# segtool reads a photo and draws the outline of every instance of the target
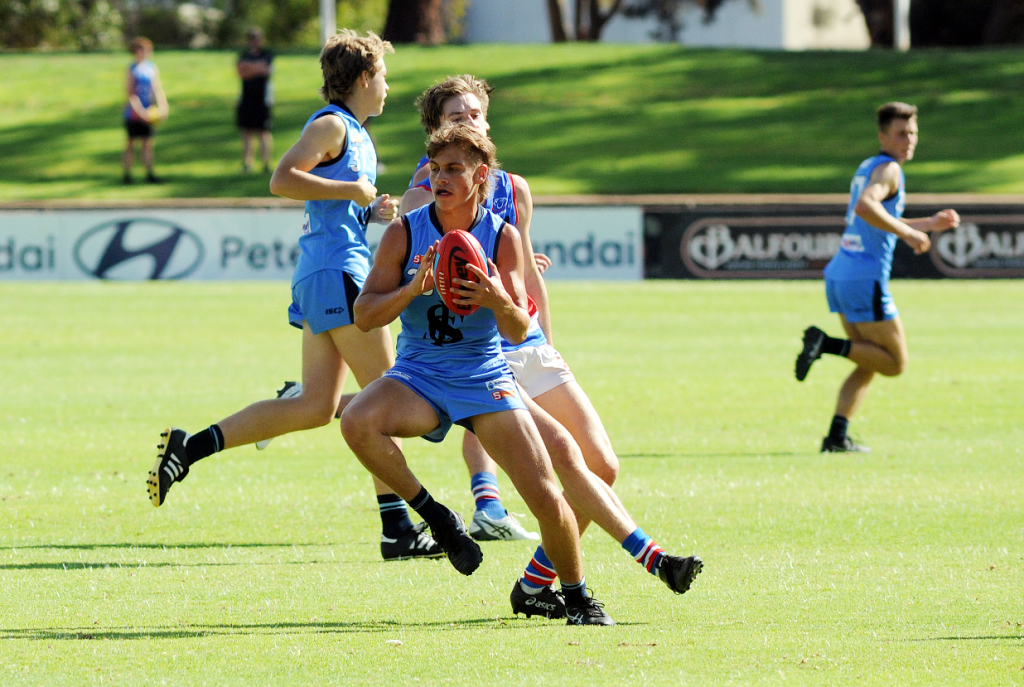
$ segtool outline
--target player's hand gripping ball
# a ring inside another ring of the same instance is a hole
[[[456,278],[479,283],[479,277],[467,267],[470,264],[474,265],[486,274],[488,270],[486,256],[480,244],[472,234],[461,230],[455,230],[445,234],[437,247],[434,264],[434,281],[439,295],[448,309],[458,315],[467,316],[475,312],[479,306],[474,304],[458,304],[453,301],[455,295],[453,291],[456,287],[451,280]]]
[[[155,126],[162,122],[164,118],[159,106],[155,105],[151,105],[146,111],[148,123],[152,126]]]

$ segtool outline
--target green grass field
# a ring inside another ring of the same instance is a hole
[[[333,426],[277,439],[265,453],[242,447],[200,462],[160,509],[150,506],[143,486],[160,430],[170,422],[195,431],[299,376],[299,335],[285,324],[286,284],[114,283],[0,284],[0,380],[0,685],[225,685],[482,685],[765,684],[1000,685],[1020,683],[1024,662],[1021,468],[1024,442],[1022,281],[893,283],[910,341],[911,366],[903,378],[876,382],[853,434],[875,449],[869,456],[817,454],[847,362],[833,358],[818,362],[804,385],[793,381],[792,366],[802,329],[813,322],[835,331],[818,282],[739,282],[551,283],[557,342],[606,422],[623,464],[617,491],[640,524],[671,551],[702,554],[706,569],[687,595],[675,597],[599,530],[583,538],[588,580],[619,625],[614,628],[568,628],[559,622],[511,617],[507,594],[532,552],[528,543],[487,543],[482,568],[465,579],[442,560],[384,564],[378,558],[379,525],[371,484]],[[468,514],[473,504],[456,440],[437,446],[410,439],[406,445],[414,469],[438,497]],[[506,478],[501,477],[504,498],[513,511],[524,507]]]
[[[377,184],[383,192],[402,193],[424,144],[413,102],[423,90],[447,74],[471,71],[490,80],[497,88],[491,111],[492,134],[505,167],[528,176],[535,194],[592,193],[845,192],[855,165],[876,151],[873,109],[885,100],[902,99],[921,106],[921,140],[915,161],[907,167],[909,187],[916,192],[1023,193],[1024,185],[1024,55],[1020,51],[813,53],[696,50],[662,45],[573,44],[514,46],[487,45],[428,48],[401,46],[388,59],[391,89],[384,115],[372,123],[381,159],[389,168]],[[233,122],[233,107],[239,91],[232,52],[159,52],[155,55],[173,111],[156,136],[158,170],[168,185],[121,187],[120,154],[125,141],[121,115],[127,54],[0,55],[0,200],[65,198],[233,197],[269,195],[267,177],[240,174],[240,146]],[[315,54],[279,56],[276,65],[275,135],[277,157],[295,141],[307,117],[318,107],[319,67]]]

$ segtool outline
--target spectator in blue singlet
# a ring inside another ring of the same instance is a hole
[[[310,116],[297,143],[283,156],[271,180],[271,191],[277,195],[306,201],[298,262],[292,280],[292,303],[288,311],[288,322],[303,331],[302,386],[283,388],[276,399],[258,402],[193,435],[171,426],[165,432],[148,484],[152,505],[161,506],[172,483],[183,480],[193,463],[224,449],[263,441],[290,432],[326,425],[345,404],[342,392],[349,369],[363,388],[381,375],[395,362],[391,335],[386,327],[363,332],[353,324],[352,306],[369,271],[370,254],[365,233],[368,221],[387,222],[397,217],[397,201],[376,193],[376,152],[363,126],[368,117],[381,114],[388,90],[384,55],[394,50],[372,32],[364,38],[347,29],[329,39],[320,56],[323,77],[322,98],[330,104]],[[375,482],[385,526],[380,548],[385,559],[443,555],[437,544],[409,519],[404,502],[380,482]]]
[[[521,342],[501,341],[502,352],[528,399],[528,406],[546,442],[556,473],[565,487],[582,533],[592,520],[608,533],[649,572],[678,594],[686,592],[703,567],[700,557],[671,556],[635,523],[611,488],[619,472],[619,462],[598,413],[553,344],[546,286],[536,264],[529,232],[533,211],[532,197],[526,179],[499,169],[491,171],[489,194],[483,204],[518,229],[524,246],[525,285],[531,319],[527,338]],[[466,123],[484,134],[490,129],[486,117],[491,89],[485,81],[470,75],[453,76],[428,89],[419,100],[422,125],[431,134],[446,123]],[[469,469],[477,507],[469,530],[472,537],[483,540],[527,538],[518,522],[503,508],[497,494],[496,466],[473,433],[466,431],[463,440],[463,455]],[[541,544],[509,596],[513,612],[557,618],[565,616],[565,604],[553,585],[557,575]],[[401,202],[404,213],[430,202],[431,179],[424,177],[422,164]]]
[[[167,117],[169,110],[156,65],[149,59],[153,50],[153,44],[148,38],[138,37],[129,42],[129,50],[135,59],[128,69],[126,83],[128,100],[123,110],[123,114],[127,133],[127,143],[122,158],[124,184],[132,184],[131,167],[133,166],[136,143],[141,142],[141,158],[146,170],[146,178],[148,183],[163,183],[154,173],[154,152],[153,127]]]
[[[796,377],[800,382],[805,379],[813,362],[825,353],[848,358],[857,365],[841,387],[829,432],[822,442],[821,452],[867,452],[871,450],[851,440],[847,434],[848,425],[865,397],[873,375],[896,376],[903,373],[908,357],[904,330],[888,287],[894,250],[898,239],[903,239],[918,255],[927,252],[932,244],[927,232],[936,232],[959,226],[960,218],[955,210],[945,209],[930,217],[904,220],[905,192],[902,165],[913,157],[918,138],[917,108],[901,102],[889,102],[878,108],[877,118],[881,148],[879,154],[862,162],[854,175],[841,247],[824,270],[827,301],[831,312],[838,313],[847,338],[831,338],[814,325],[805,330],[802,350],[796,359]]]
[[[538,521],[554,568],[559,571],[569,624],[615,624],[586,590],[575,519],[558,486],[543,441],[501,351],[501,338],[518,343],[526,339],[530,323],[523,277],[523,248],[518,231],[482,205],[491,170],[496,168],[494,144],[480,131],[466,124],[450,125],[433,134],[427,148],[434,201],[389,224],[379,245],[372,270],[354,307],[357,325],[365,331],[384,327],[400,316],[402,327],[395,366],[358,395],[342,413],[342,430],[346,440],[363,465],[398,493],[429,523],[433,535],[457,570],[469,576],[479,565],[483,557],[459,515],[434,500],[410,470],[393,437],[423,437],[440,442],[454,422],[471,429],[510,478]],[[488,256],[488,273],[469,265],[479,281],[452,279],[459,301],[480,306],[474,313],[462,317],[451,312],[434,289],[433,266],[436,243],[445,234],[456,229],[471,232]]]

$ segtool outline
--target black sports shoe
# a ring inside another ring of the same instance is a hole
[[[561,592],[549,585],[536,594],[530,594],[523,590],[521,581],[517,580],[510,596],[513,614],[525,614],[527,618],[537,615],[551,619],[558,619],[566,617],[566,606],[564,597]]]
[[[820,358],[823,344],[826,338],[826,334],[820,329],[812,325],[804,331],[803,340],[803,348],[796,360],[795,372],[797,381],[802,381],[806,378],[810,368],[814,361]]]
[[[444,552],[440,547],[425,531],[427,526],[425,522],[420,522],[395,539],[388,538],[381,534],[381,554],[384,561],[396,561],[414,558],[439,558],[444,556]]]
[[[836,442],[827,436],[823,440],[821,450],[822,453],[843,453],[847,452],[860,453],[871,453],[871,448],[856,443],[847,436],[840,442]]]
[[[658,576],[675,594],[683,594],[688,590],[698,574],[702,571],[702,561],[697,555],[684,558],[665,554],[659,563],[657,571]]]
[[[162,451],[158,454],[156,462],[150,471],[147,486],[150,499],[154,507],[158,507],[164,503],[167,493],[174,482],[180,482],[187,476],[189,469],[186,464],[185,444],[190,435],[178,428],[168,427],[161,435],[161,443],[157,447]]]
[[[603,603],[597,601],[588,589],[582,595],[582,600],[566,600],[566,609],[567,625],[599,625],[610,626],[615,625],[614,620],[603,610]]]
[[[431,526],[431,533],[435,541],[444,552],[455,569],[463,575],[471,575],[479,566],[483,560],[482,552],[478,544],[469,535],[463,519],[460,515],[442,504],[438,504],[446,513],[446,521],[443,526],[436,529]]]

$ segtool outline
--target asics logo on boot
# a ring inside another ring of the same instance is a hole
[[[542,601],[533,597],[529,597],[525,602],[526,606],[534,606],[543,610],[552,611],[556,609],[556,605],[555,604]]]

